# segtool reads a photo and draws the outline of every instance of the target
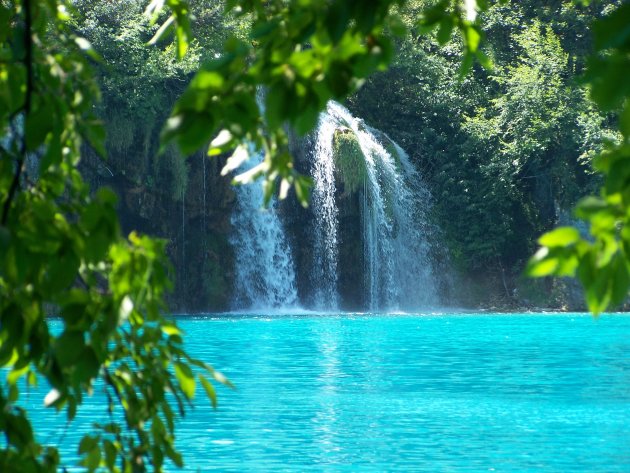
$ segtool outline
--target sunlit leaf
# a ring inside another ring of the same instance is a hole
[[[175,16],[171,15],[160,27],[156,32],[154,36],[149,40],[148,45],[153,45],[157,43],[171,26],[175,21]]]
[[[556,257],[550,256],[548,247],[542,247],[537,252],[529,261],[525,271],[528,276],[535,277],[550,276],[548,275],[554,274],[554,272],[558,266],[558,260]]]
[[[539,243],[544,246],[551,247],[560,247],[574,244],[580,240],[580,233],[575,227],[559,227],[545,234],[539,238]]]
[[[217,405],[217,399],[216,392],[213,386],[205,377],[201,376],[199,376],[200,381],[205,391],[208,398],[211,402],[212,406],[216,409]]]
[[[177,362],[174,366],[175,375],[181,389],[188,399],[192,399],[195,394],[195,389],[196,385],[195,378],[189,366],[183,363]]]

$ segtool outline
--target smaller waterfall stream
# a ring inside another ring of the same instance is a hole
[[[233,227],[233,232],[230,240],[235,250],[235,298],[233,302],[233,309],[256,308],[283,308],[295,306],[297,302],[297,294],[294,265],[284,231],[274,203],[267,209],[262,209],[263,201],[263,191],[261,181],[236,187],[236,208],[232,214],[231,222]],[[241,170],[250,169],[262,161],[262,154],[254,154]]]
[[[338,247],[337,237],[338,227],[337,216],[338,212],[335,200],[335,190],[334,161],[332,161],[334,132],[337,124],[327,119],[327,115],[321,115],[319,124],[312,168],[314,184],[312,195],[312,204],[314,211],[315,222],[314,229],[314,254],[316,263],[313,267],[312,277],[314,285],[314,302],[315,308],[325,310],[337,308],[339,304],[337,288],[337,269]]]
[[[320,281],[316,294],[334,303],[338,300],[336,283],[339,227],[335,194],[336,159],[334,150],[335,132],[352,132],[364,158],[364,163],[353,163],[352,167],[365,166],[363,184],[360,191],[364,273],[366,291],[365,304],[370,310],[415,308],[436,305],[437,295],[432,269],[430,237],[431,231],[427,218],[430,201],[430,194],[402,149],[384,135],[366,125],[338,103],[330,102],[320,119],[313,168],[314,188],[312,205],[315,218],[315,277]]]

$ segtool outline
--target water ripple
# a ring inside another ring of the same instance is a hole
[[[205,317],[181,319],[189,350],[225,373],[237,386],[237,391],[219,389],[219,408],[215,411],[199,396],[196,410],[180,423],[178,440],[187,460],[186,471],[429,471],[476,471],[630,472],[630,316],[544,315],[519,314],[495,316],[487,314],[377,316],[355,315],[346,317],[306,314],[293,317]],[[80,414],[86,423],[98,416],[102,406],[95,404]],[[47,432],[52,436],[63,424],[58,421]]]

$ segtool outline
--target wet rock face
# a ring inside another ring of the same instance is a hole
[[[180,157],[179,170],[184,176],[174,176],[172,169],[146,176],[135,174],[133,170],[140,167],[134,166],[124,170],[109,168],[112,172],[103,172],[103,163],[87,149],[82,164],[82,171],[93,188],[104,186],[111,187],[119,197],[118,211],[124,235],[134,230],[167,240],[167,253],[174,269],[171,279],[174,283],[173,291],[168,295],[169,308],[175,312],[219,311],[228,309],[232,285],[234,260],[233,252],[228,240],[231,230],[230,217],[235,198],[234,191],[228,178],[220,176],[221,160],[216,158],[210,161],[202,152],[186,158]],[[114,156],[113,162],[122,160]]]
[[[179,243],[169,254],[176,270],[176,283],[173,295],[173,304],[178,310],[192,312],[228,310],[234,274],[234,255],[228,240],[231,230],[230,218],[235,199],[234,191],[228,178],[219,175],[222,164],[218,159],[210,160],[202,152],[187,158],[188,184],[182,202],[177,202],[169,220],[170,240]]]
[[[358,191],[350,192],[347,187],[337,191],[337,200],[339,208],[339,263],[338,267],[339,271],[338,284],[340,297],[341,309],[351,311],[358,311],[364,309],[366,303],[364,295],[366,290],[365,285],[364,257],[363,242],[361,232],[360,196]]]

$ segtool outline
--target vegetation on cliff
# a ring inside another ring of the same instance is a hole
[[[181,241],[176,251],[186,269],[186,190],[193,177],[188,167],[201,166],[205,183],[206,163],[181,165],[174,151],[168,154],[172,167],[153,166],[161,121],[177,98],[162,135],[162,148],[174,142],[186,157],[210,144],[210,156],[238,149],[228,160],[228,169],[236,169],[250,142],[266,152],[264,163],[236,179],[243,183],[264,175],[269,199],[277,184],[283,197],[292,185],[300,202],[307,202],[308,179],[296,172],[288,151],[286,124],[303,134],[311,130],[327,100],[348,98],[371,73],[387,68],[396,46],[401,53],[391,76],[376,77],[353,102],[369,116],[407,117],[400,141],[433,180],[448,189],[437,215],[446,225],[449,241],[463,269],[476,269],[478,262],[496,260],[500,268],[520,268],[534,245],[535,235],[555,223],[558,207],[567,208],[598,181],[590,175],[590,161],[604,175],[601,195],[581,200],[576,215],[591,224],[591,238],[585,238],[573,227],[558,228],[538,239],[542,247],[527,268],[532,276],[577,274],[585,288],[588,307],[596,313],[624,299],[629,288],[630,104],[627,80],[630,4],[579,7],[565,1],[552,9],[537,0],[489,7],[485,2],[424,2],[409,2],[400,14],[390,15],[391,1],[377,0],[369,10],[363,1],[227,2],[227,21],[216,5],[197,4],[193,9],[205,32],[193,43],[190,10],[181,0],[153,1],[147,8],[154,21],[145,21],[138,2],[66,2],[26,0],[0,2],[0,153],[0,365],[7,368],[6,382],[0,389],[0,465],[3,471],[57,471],[60,460],[56,447],[41,445],[19,400],[21,379],[32,385],[40,378],[52,387],[44,402],[74,417],[85,396],[101,382],[113,421],[84,436],[78,449],[87,470],[134,471],[161,470],[166,458],[181,465],[181,455],[174,449],[175,412],[183,415],[199,381],[212,402],[217,402],[208,377],[225,382],[211,367],[186,355],[177,326],[163,316],[168,267],[162,242],[133,233],[123,239],[112,191],[92,192],[77,169],[82,146],[86,154],[115,154],[111,167],[90,158],[95,181],[104,174],[126,182],[122,199],[154,220],[142,196],[149,187],[161,192],[167,207],[181,209]],[[437,28],[437,40],[404,37],[406,22],[425,30]],[[497,67],[462,81],[458,63],[470,70],[474,60]],[[105,97],[101,109],[94,110],[99,94],[91,62],[96,61]],[[593,102],[572,82],[585,71]],[[495,38],[481,51],[482,19]],[[119,138],[106,143],[98,114]],[[375,97],[390,95],[390,101],[367,106],[370,84]],[[264,112],[256,104],[257,87],[267,87]],[[45,308],[59,316],[60,332],[52,330]],[[583,54],[592,47],[586,26],[593,23],[593,53],[586,63]],[[453,29],[461,33],[463,57],[451,35]],[[176,40],[173,44],[162,34],[173,27]],[[198,222],[207,217],[205,194]],[[190,290],[186,271],[179,289]],[[204,61],[186,88],[188,74]],[[84,36],[100,47],[104,61]],[[390,94],[398,80],[401,96]],[[243,26],[252,27],[245,42]]]
[[[520,277],[527,261],[536,249],[538,236],[569,214],[578,199],[597,190],[601,178],[593,171],[592,160],[608,141],[619,140],[612,115],[600,112],[580,82],[592,43],[589,24],[612,9],[594,4],[583,6],[567,0],[551,7],[537,2],[499,3],[479,13],[477,24],[484,24],[483,62],[486,56],[495,66],[489,71],[478,66],[461,80],[461,36],[450,36],[451,17],[421,16],[428,2],[411,1],[390,20],[381,37],[396,52],[390,68],[371,77],[348,100],[354,112],[401,144],[430,185],[435,198],[435,222],[440,226],[453,263],[467,281],[485,282],[466,301],[483,305],[491,303],[484,293],[504,305],[527,303],[518,293],[537,291],[537,303],[559,307],[567,300],[552,295],[552,281],[542,284],[529,282]],[[216,235],[224,242],[229,223],[230,190],[211,167],[192,165],[168,152],[158,157],[159,131],[172,105],[199,64],[212,64],[220,68],[244,55],[250,46],[242,42],[251,23],[267,24],[265,16],[229,14],[221,17],[219,5],[194,4],[193,13],[205,27],[197,27],[184,62],[176,62],[172,53],[176,44],[164,40],[151,49],[144,46],[158,28],[142,17],[143,2],[125,2],[125,7],[107,2],[94,9],[87,3],[78,3],[77,27],[92,43],[104,49],[105,62],[99,72],[104,90],[102,114],[113,133],[109,140],[110,169],[118,178],[109,181],[123,194],[134,188],[159,196],[170,192],[171,197],[128,201],[123,222],[133,222],[136,216],[145,217],[147,231],[169,238],[169,254],[178,269],[191,259],[212,260],[225,269],[221,284],[229,288],[232,265],[228,251],[192,253],[193,247],[203,249],[209,245],[187,247],[182,226],[189,226],[189,237],[200,231]],[[441,24],[438,35],[394,35],[403,27],[413,28],[419,21]],[[173,301],[180,310],[197,308],[187,302],[183,278],[177,278]],[[205,218],[194,219],[189,207],[199,193],[206,195]],[[186,174],[202,171],[207,187],[186,188]],[[264,147],[286,151],[284,131]],[[291,89],[307,79],[296,76],[294,84],[286,71],[282,79]],[[230,53],[221,49],[223,39],[232,35],[231,47],[239,50]],[[290,183],[293,174],[288,168],[274,174]],[[313,49],[305,49],[303,60],[318,63]],[[313,91],[319,104],[331,92]],[[276,161],[267,159],[254,174],[262,172]],[[236,138],[231,135],[219,150],[228,149]],[[192,269],[190,280],[200,280],[202,276]],[[198,133],[209,137],[210,123]],[[279,69],[264,81],[279,79]],[[153,222],[169,222],[159,229]],[[299,61],[289,66],[299,72]],[[286,155],[276,162],[290,162]],[[211,307],[222,308],[218,299]],[[225,107],[238,109],[236,102]],[[282,103],[298,103],[293,98]],[[160,204],[145,208],[155,200]]]
[[[538,2],[512,2],[508,5],[494,5],[481,15],[487,37],[483,49],[495,64],[492,70],[477,68],[461,81],[458,74],[459,58],[456,44],[448,43],[440,49],[437,38],[418,36],[399,42],[395,61],[388,71],[375,75],[350,101],[352,110],[401,144],[429,182],[435,198],[436,219],[441,227],[454,262],[472,284],[481,283],[480,291],[469,298],[482,304],[536,304],[559,307],[568,301],[553,291],[554,283],[541,284],[523,279],[521,274],[529,257],[535,252],[539,235],[557,225],[559,218],[568,215],[578,198],[595,192],[601,181],[592,169],[592,158],[610,141],[618,140],[613,118],[599,111],[580,81],[591,39],[588,25],[607,10],[598,5],[582,6],[563,1],[549,7]],[[573,307],[581,299],[573,297]]]

